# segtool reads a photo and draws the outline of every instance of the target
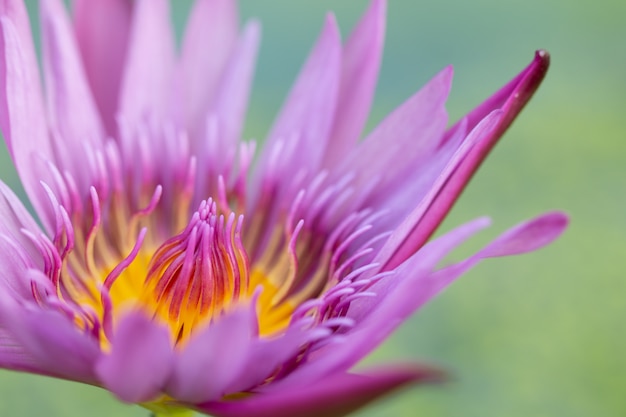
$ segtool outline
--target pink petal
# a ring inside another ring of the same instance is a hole
[[[47,374],[40,367],[36,360],[27,352],[24,349],[14,337],[4,330],[0,330],[0,367],[10,370],[41,374]]]
[[[332,167],[340,160],[343,155],[349,152],[359,138],[370,111],[380,67],[385,33],[386,7],[386,0],[373,0],[350,37],[343,52],[342,63],[342,75],[340,88],[339,101],[332,131],[325,155],[325,166]]]
[[[206,174],[199,175],[197,180],[198,194],[202,196],[206,195],[206,182],[212,177],[216,182],[219,175],[223,175],[227,180],[234,162],[229,156],[235,157],[243,127],[260,38],[260,25],[256,22],[250,22],[245,28],[240,39],[233,51],[213,98],[214,100],[205,116],[207,116],[217,123],[217,133],[214,141],[206,139],[206,122],[203,126],[204,130],[195,141],[197,148],[198,166],[204,168]]]
[[[82,165],[83,158],[72,158],[73,154],[80,151],[84,143],[99,144],[104,133],[99,114],[93,99],[80,58],[78,48],[63,4],[58,0],[48,0],[41,3],[41,10],[43,38],[43,57],[46,80],[48,106],[51,114],[51,122],[52,128],[56,129],[63,139],[60,145],[63,149],[58,154],[61,160],[58,164],[69,169]],[[89,171],[89,166],[79,168],[74,174],[79,177]]]
[[[33,236],[41,236],[41,230],[31,215],[19,199],[7,185],[0,181],[0,234],[25,250],[28,257],[35,264],[41,261],[42,256],[39,250],[35,248],[31,240],[26,237],[23,230],[30,232]]]
[[[18,198],[5,184],[0,181],[0,266],[0,292],[6,293],[24,300],[33,299],[29,281],[26,277],[26,271],[31,268],[43,269],[43,255],[40,248],[28,237],[27,233],[34,237],[43,239],[43,234],[39,227]]]
[[[293,385],[309,384],[335,373],[349,369],[383,341],[396,328],[418,308],[433,297],[443,288],[440,283],[429,278],[437,264],[452,250],[474,234],[489,225],[489,220],[483,218],[464,225],[431,242],[398,268],[393,275],[385,278],[368,290],[376,293],[378,297],[353,300],[347,315],[356,320],[357,324],[354,329],[344,335],[345,339],[319,350],[309,362],[301,366],[284,379],[271,385],[271,390],[277,392]]]
[[[358,209],[365,199],[374,198],[378,201],[384,201],[393,193],[395,182],[407,175],[407,170],[415,171],[425,164],[439,144],[447,123],[447,113],[445,109],[445,102],[450,90],[453,72],[451,67],[445,69],[436,76],[419,91],[392,113],[361,143],[333,169],[333,178],[339,178],[351,172],[356,176],[351,186],[356,190],[366,189],[374,181],[375,186],[369,194],[361,193],[360,197],[351,199],[349,203],[338,215]]]
[[[41,180],[49,182],[50,176],[35,155],[41,155],[45,159],[53,161],[54,157],[48,135],[39,82],[39,76],[30,33],[25,31],[28,27],[28,21],[23,7],[7,0],[1,5],[6,8],[0,11],[1,36],[0,43],[1,56],[0,61],[0,124],[7,146],[27,193],[45,225],[49,228],[53,221],[53,215],[46,197],[40,185]]]
[[[436,149],[431,149],[429,153],[421,155],[403,173],[399,175],[382,190],[378,190],[367,199],[366,206],[381,210],[388,210],[389,214],[376,222],[375,227],[382,231],[395,230],[402,222],[432,190],[441,174],[445,171],[467,137],[467,123],[460,123],[444,145]]]
[[[412,229],[406,237],[404,243],[391,250],[396,253],[385,267],[392,268],[400,263],[424,243],[432,234],[450,210],[462,191],[486,156],[532,96],[545,76],[549,63],[549,55],[544,51],[538,51],[533,62],[514,79],[488,100],[467,116],[469,128],[477,129],[488,119],[488,115],[500,107],[501,115],[496,125],[482,132],[482,138],[458,164],[456,168],[450,173],[443,186],[429,203],[427,208],[419,208],[415,211],[424,210],[419,216],[412,214],[412,220],[407,221],[401,227],[406,230]],[[450,134],[442,142],[443,147]],[[409,228],[410,221],[415,223]]]
[[[357,300],[351,305],[348,316],[358,321],[354,331],[347,334],[347,343],[339,347],[333,347],[333,352],[327,352],[330,359],[326,359],[320,354],[320,361],[311,365],[318,374],[325,368],[327,373],[349,368],[387,338],[390,333],[413,313],[481,260],[488,257],[514,255],[536,250],[550,243],[564,231],[567,225],[567,217],[561,213],[549,213],[523,223],[507,231],[474,255],[463,261],[435,271],[435,266],[453,249],[485,223],[480,221],[471,223],[445,235],[428,244],[399,267],[394,275],[375,284],[370,290],[378,294],[375,298]],[[334,363],[333,368],[328,365]]]
[[[207,326],[200,333],[193,336],[180,352],[176,354],[171,378],[168,383],[166,392],[178,401],[190,403],[199,403],[217,399],[227,394],[226,389],[243,370],[246,355],[252,340],[253,334],[256,328],[256,316],[251,309],[242,309],[229,313]]]
[[[327,332],[320,332],[320,329],[315,329],[311,331],[295,328],[288,328],[286,332],[280,336],[269,338],[255,338],[250,345],[244,359],[245,365],[240,373],[228,388],[226,392],[240,392],[249,390],[261,384],[270,377],[287,362],[294,358],[300,353],[303,346],[314,341],[320,337],[326,336]]]
[[[134,1],[128,0],[73,0],[75,31],[87,77],[107,133],[113,136],[117,131],[116,118],[123,71],[127,53]]]
[[[389,270],[394,268],[418,250],[430,235],[433,225],[430,221],[433,216],[429,214],[432,212],[434,204],[442,193],[447,198],[447,186],[450,178],[472,151],[484,141],[489,140],[491,134],[498,124],[502,115],[500,111],[495,111],[482,120],[467,137],[438,176],[427,193],[412,212],[402,222],[388,239],[376,257],[376,261],[382,265],[381,270]]]
[[[30,24],[29,23],[28,13],[23,0],[0,0],[0,15],[9,19],[15,26],[17,33],[17,37],[22,40],[25,51],[25,54],[30,63],[36,63],[36,55],[32,41]],[[37,80],[37,85],[39,85],[39,81]]]
[[[9,294],[3,293],[0,297],[0,325],[10,333],[13,340],[17,342],[29,361],[28,365],[33,367],[37,373],[93,384],[97,381],[93,371],[93,366],[100,353],[99,343],[89,335],[81,332],[72,320],[58,312],[50,310],[44,310],[37,306],[31,305],[21,306]]]
[[[135,7],[128,48],[128,54],[122,80],[122,85],[120,93],[119,111],[125,122],[132,126],[145,120],[147,116],[154,117],[167,118],[170,107],[170,98],[172,87],[172,78],[174,62],[174,39],[170,19],[169,1],[165,0],[137,0]]]
[[[543,50],[537,50],[533,60],[527,67],[508,83],[467,115],[470,128],[472,128],[476,125],[485,117],[494,110],[501,109],[504,111],[504,117],[500,124],[498,132],[494,136],[490,145],[493,146],[497,140],[512,123],[517,116],[532,97],[542,82],[547,72],[550,62],[550,57],[547,51]],[[485,154],[488,152],[486,148],[483,152]]]
[[[328,376],[322,381],[308,385],[291,386],[279,392],[258,394],[253,394],[247,399],[207,403],[198,407],[202,411],[218,417],[316,417],[320,416],[329,417],[337,417],[344,416],[373,401],[395,389],[407,384],[432,379],[437,373],[427,369],[407,366],[393,369],[382,369],[361,374],[348,374],[340,373]]]
[[[240,40],[234,49],[218,88],[212,109],[220,122],[220,135],[227,145],[235,145],[239,142],[241,132],[244,122],[251,85],[254,72],[260,37],[260,25],[254,21],[245,26]]]
[[[555,240],[564,232],[568,225],[569,221],[568,216],[561,212],[550,212],[520,224],[512,228],[501,235],[495,240],[475,255],[458,264],[449,266],[436,273],[441,275],[450,274],[452,270],[457,274],[463,273],[485,258],[517,255],[535,251],[551,243]]]
[[[282,175],[292,176],[302,170],[310,174],[315,174],[324,153],[334,118],[337,103],[341,69],[341,51],[340,36],[334,16],[328,15],[322,33],[301,72],[270,133],[261,158],[257,175],[274,177]],[[278,162],[269,160],[280,145],[282,150]]]
[[[185,119],[184,124],[193,132],[199,127],[203,127],[207,112],[213,102],[223,76],[229,74],[226,68],[236,43],[238,30],[238,17],[236,0],[199,0],[195,3],[185,30],[178,70],[178,77],[181,96],[180,108]],[[241,83],[246,84],[245,77]]]
[[[126,314],[120,321],[112,339],[111,351],[100,358],[96,365],[96,373],[103,386],[112,392],[121,400],[131,403],[144,402],[154,399],[164,388],[166,382],[170,376],[173,364],[173,354],[169,331],[163,326],[153,321],[140,311],[133,311]]]

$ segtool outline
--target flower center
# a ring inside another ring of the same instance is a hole
[[[175,344],[184,343],[198,326],[207,325],[238,302],[256,302],[259,331],[263,336],[285,329],[297,304],[279,297],[279,287],[269,278],[279,272],[274,265],[289,265],[290,254],[286,252],[275,256],[274,262],[257,264],[251,270],[248,256],[242,242],[243,216],[219,214],[215,200],[202,201],[184,230],[157,246],[153,237],[147,237],[147,229],[142,229],[133,248],[123,260],[103,263],[93,258],[89,244],[80,245],[68,253],[61,279],[63,290],[59,294],[79,310],[75,320],[79,326],[93,328],[94,333],[99,333],[104,348],[116,321],[125,308],[139,308],[168,326]],[[103,236],[98,227],[93,227],[87,242],[92,240],[97,243]]]
[[[186,338],[194,327],[220,313],[230,305],[249,293],[248,289],[249,279],[247,256],[240,239],[243,216],[236,221],[233,212],[227,219],[222,215],[218,216],[215,203],[209,200],[202,203],[183,232],[169,239],[156,250],[149,263],[140,303],[158,317],[169,324],[177,340]]]

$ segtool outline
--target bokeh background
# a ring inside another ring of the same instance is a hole
[[[449,102],[450,119],[454,121],[510,79],[530,61],[536,48],[546,48],[552,55],[552,67],[542,88],[477,174],[441,230],[487,213],[494,219],[494,226],[474,243],[478,245],[513,224],[548,209],[560,208],[571,214],[572,226],[559,242],[533,255],[486,261],[417,314],[365,362],[369,364],[402,360],[425,361],[446,367],[452,375],[448,384],[405,390],[361,412],[356,416],[482,416],[533,417],[626,416],[626,127],[626,1],[604,0],[594,3],[584,0],[390,0],[384,61],[370,128],[447,64],[455,65],[455,82]],[[335,10],[345,37],[367,5],[365,0],[336,1],[244,0],[241,5],[242,18],[261,17],[264,36],[246,132],[247,137],[262,138],[318,33],[327,10]],[[146,416],[146,410],[117,403],[107,392],[77,384],[0,371],[0,416],[84,416],[103,417]],[[0,154],[0,177],[18,191],[20,186],[4,148]],[[174,20],[180,29],[192,1],[174,0]],[[36,14],[36,0],[26,2]]]

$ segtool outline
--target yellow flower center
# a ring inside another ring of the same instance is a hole
[[[108,348],[108,332],[125,308],[140,308],[167,325],[176,344],[184,343],[198,326],[207,324],[238,302],[256,302],[260,335],[268,335],[286,328],[297,304],[283,296],[279,287],[268,278],[291,268],[291,261],[287,252],[279,251],[278,259],[261,259],[250,272],[249,260],[241,239],[243,217],[236,218],[233,212],[228,217],[218,214],[215,202],[203,201],[183,231],[167,240],[152,251],[144,242],[146,231],[142,230],[136,243],[125,259],[98,269],[88,244],[81,250],[76,250],[71,253],[66,263],[76,268],[69,271],[67,267],[61,278],[72,300],[84,309],[92,310],[102,324],[102,348]],[[79,264],[93,265],[79,270],[97,269],[97,274],[87,274],[78,280],[73,278]],[[85,327],[88,315],[77,318],[77,324]]]

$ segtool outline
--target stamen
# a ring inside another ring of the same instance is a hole
[[[97,268],[95,264],[94,250],[95,239],[101,224],[101,218],[100,201],[96,189],[92,186],[90,188],[90,192],[93,220],[87,236],[84,254],[84,263],[87,267],[87,271],[91,274],[95,274],[97,272]]]
[[[163,243],[155,252],[148,266],[148,272],[144,286],[147,290],[145,303],[154,310],[154,314],[170,324],[174,337],[178,338],[183,337],[201,320],[209,320],[214,316],[221,313],[232,302],[237,301],[248,288],[248,272],[247,257],[240,240],[242,217],[236,222],[234,213],[230,214],[226,222],[223,215],[218,216],[216,203],[212,199],[202,202],[184,231]]]
[[[109,273],[104,281],[104,287],[110,290],[115,281],[119,276],[134,260],[137,256],[143,243],[145,237],[147,232],[147,228],[142,228],[140,232],[135,245],[132,250],[126,258],[121,262]]]

